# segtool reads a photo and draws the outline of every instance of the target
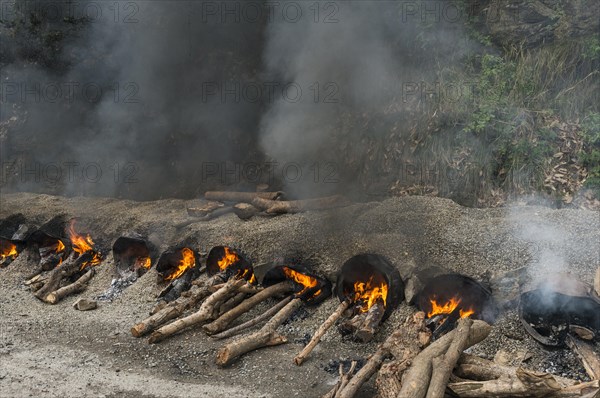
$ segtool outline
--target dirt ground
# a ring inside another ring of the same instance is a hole
[[[82,297],[96,297],[108,288],[115,269],[109,247],[123,232],[134,231],[147,235],[161,250],[183,241],[207,252],[214,245],[227,244],[243,249],[257,265],[293,253],[312,258],[320,264],[318,270],[332,280],[344,261],[357,253],[374,252],[388,257],[405,278],[413,269],[436,265],[484,280],[492,274],[528,265],[532,276],[553,272],[559,266],[590,283],[600,262],[600,213],[582,210],[553,210],[548,208],[527,206],[497,209],[468,209],[443,198],[409,197],[354,205],[343,209],[240,221],[233,213],[209,222],[199,222],[177,231],[172,225],[187,219],[185,208],[196,201],[169,200],[140,202],[95,198],[68,198],[21,193],[0,196],[0,219],[20,211],[39,225],[60,213],[90,218],[95,239],[103,249],[106,258]],[[385,323],[372,343],[360,344],[342,339],[337,331],[331,330],[302,367],[294,366],[292,359],[309,336],[337,305],[337,299],[332,298],[315,308],[304,308],[279,330],[290,339],[288,344],[252,352],[224,370],[214,364],[215,352],[223,342],[212,340],[196,328],[154,345],[131,336],[129,330],[135,322],[144,318],[152,307],[160,288],[153,268],[112,302],[100,302],[96,311],[78,312],[71,307],[77,297],[69,297],[54,306],[40,303],[23,284],[23,277],[33,271],[36,265],[30,253],[24,252],[7,268],[0,270],[0,397],[283,397],[318,397],[330,389],[337,377],[337,360],[365,359],[414,308],[403,303]],[[528,336],[521,326],[515,311],[508,311],[498,319],[491,335],[471,351],[491,359],[500,348],[514,357],[525,352],[530,354],[523,366],[573,377],[583,377],[584,373],[577,359],[567,350],[546,350]],[[376,392],[371,381],[360,391],[360,397],[372,397]],[[268,302],[246,316],[254,316],[268,308]]]

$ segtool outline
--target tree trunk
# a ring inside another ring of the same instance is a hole
[[[232,293],[235,292],[236,288],[243,285],[246,281],[242,279],[231,278],[223,287],[208,297],[197,312],[183,318],[177,320],[158,329],[152,333],[149,339],[149,343],[151,344],[159,342],[166,338],[191,326],[196,324],[205,322],[211,318],[216,308],[229,298]]]
[[[338,195],[333,196],[311,199],[291,201],[282,201],[270,200],[258,197],[252,200],[252,205],[260,209],[265,210],[268,214],[283,213],[296,213],[311,210],[321,210],[347,206],[352,203],[345,197]]]
[[[325,333],[329,330],[334,323],[341,317],[343,312],[348,308],[350,304],[350,300],[343,300],[337,308],[317,330],[313,336],[310,341],[298,355],[294,359],[294,363],[299,366],[300,366],[316,346]]]
[[[290,292],[293,290],[293,286],[291,282],[285,281],[266,288],[243,302],[236,307],[227,312],[211,323],[203,326],[203,330],[210,335],[224,330],[236,319],[253,308],[260,303],[273,296]]]
[[[281,310],[286,305],[292,300],[293,296],[288,296],[262,314],[250,320],[232,328],[226,330],[218,334],[211,336],[216,339],[224,339],[238,334],[242,331],[251,327],[271,317]]]
[[[269,200],[275,200],[279,198],[283,195],[283,192],[245,192],[223,191],[207,191],[204,196],[208,200],[224,202],[237,202],[251,203],[253,199],[258,198]]]
[[[258,331],[249,335],[240,338],[220,348],[216,357],[216,364],[219,366],[226,366],[230,364],[237,358],[251,351],[264,347],[282,344],[288,341],[286,338],[276,332],[276,329],[295,311],[302,305],[301,299],[296,298],[292,300]]]
[[[402,381],[402,388],[397,398],[424,398],[427,392],[432,372],[432,367],[431,363],[432,359],[445,353],[452,342],[458,330],[454,329],[443,336],[426,348],[416,356],[410,367],[404,374]],[[488,336],[492,327],[483,321],[475,320],[470,329],[465,347],[467,348],[480,342]]]
[[[141,337],[151,332],[158,327],[173,319],[177,318],[190,308],[194,308],[200,301],[212,294],[211,286],[221,280],[221,274],[217,274],[202,283],[203,285],[194,284],[191,289],[176,300],[164,305],[157,311],[153,311],[152,315],[141,322],[136,324],[131,328],[131,332],[134,337]]]
[[[73,283],[69,285],[63,287],[47,295],[43,300],[44,301],[51,304],[56,304],[63,298],[74,293],[78,292],[82,290],[86,287],[87,282],[95,275],[95,271],[92,267],[88,271]]]
[[[473,323],[471,319],[466,318],[458,320],[456,331],[446,353],[432,359],[432,375],[427,392],[426,398],[443,398],[445,393],[447,383],[450,378],[451,373],[462,353],[466,347],[470,329]]]

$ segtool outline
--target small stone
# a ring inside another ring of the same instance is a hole
[[[84,298],[79,298],[73,305],[74,308],[81,311],[85,311],[92,310],[97,308],[97,303],[96,301]]]

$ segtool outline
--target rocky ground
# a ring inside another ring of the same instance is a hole
[[[186,208],[195,201],[170,200],[140,202],[95,198],[69,198],[21,193],[0,196],[0,219],[20,211],[39,225],[59,213],[90,218],[94,237],[105,249],[106,259],[82,296],[95,297],[108,288],[114,271],[109,245],[121,234],[131,230],[145,234],[162,249],[184,241],[206,252],[214,245],[227,244],[242,248],[257,265],[290,253],[312,257],[320,263],[319,270],[334,281],[336,272],[346,259],[361,252],[376,252],[389,258],[405,277],[415,268],[436,265],[484,280],[493,273],[529,265],[533,277],[560,270],[572,272],[584,281],[591,282],[595,270],[600,264],[600,213],[583,210],[558,210],[528,206],[487,209],[464,208],[445,198],[408,197],[355,205],[342,209],[242,221],[230,214],[209,222],[200,222],[176,231],[173,224],[186,220]],[[70,307],[77,297],[70,297],[55,306],[44,304],[34,298],[22,283],[24,276],[36,269],[33,257],[25,251],[7,268],[0,270],[0,397],[317,397],[329,390],[336,381],[338,360],[365,358],[414,309],[403,303],[386,322],[374,341],[366,345],[343,340],[336,331],[330,331],[303,367],[296,367],[291,361],[307,338],[337,305],[337,299],[329,299],[318,307],[301,309],[281,330],[290,340],[287,344],[250,353],[225,370],[214,366],[215,352],[222,343],[211,340],[199,330],[188,331],[156,345],[148,345],[145,339],[134,339],[129,332],[130,327],[149,312],[160,289],[155,271],[151,270],[111,303],[101,302],[95,311],[79,312]],[[531,339],[521,327],[515,311],[509,311],[499,318],[490,337],[472,351],[490,358],[501,348],[512,357],[528,352],[525,366],[575,377],[584,375],[577,359],[564,349],[548,351]],[[362,389],[360,397],[372,397],[375,392],[372,382]],[[247,316],[255,315],[267,308],[266,304]]]

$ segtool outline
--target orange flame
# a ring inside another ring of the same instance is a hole
[[[218,268],[222,271],[226,270],[229,267],[239,261],[239,256],[232,250],[228,247],[224,246],[224,252],[223,257],[219,260],[217,262]]]
[[[177,270],[172,273],[165,278],[165,280],[172,280],[177,278],[181,276],[186,270],[195,266],[195,257],[194,252],[190,249],[186,247],[181,250],[182,258],[179,262]]]
[[[462,299],[455,296],[445,303],[439,305],[435,298],[429,299],[433,309],[426,314],[428,318],[441,314],[449,314],[453,312],[461,303]],[[461,308],[459,311],[460,318],[465,318],[469,317],[476,312],[471,308],[464,310]]]
[[[373,276],[371,276],[367,282],[355,282],[354,287],[354,293],[353,302],[357,303],[361,302],[362,303],[359,309],[360,312],[366,312],[379,300],[383,301],[384,308],[387,304],[388,286],[383,280],[380,284],[373,283]]]
[[[138,257],[134,265],[134,268],[142,268],[149,269],[151,266],[151,261],[150,257]]]
[[[286,276],[286,277],[303,286],[303,288],[300,292],[296,293],[296,296],[300,296],[305,293],[309,289],[317,287],[318,281],[316,278],[303,274],[288,267],[282,267],[283,272]],[[313,295],[313,297],[318,296],[321,292],[321,290],[317,290]]]
[[[226,246],[225,245],[223,257],[216,262],[218,266],[221,271],[225,271],[231,266],[237,263],[240,259],[239,255],[233,250]],[[245,279],[252,284],[256,284],[257,281],[252,268],[247,268],[238,271],[236,278],[241,279]]]
[[[82,270],[88,266],[95,266],[99,264],[102,260],[100,253],[95,250],[93,240],[88,233],[85,237],[77,233],[74,228],[75,220],[71,220],[68,231],[69,238],[71,242],[73,250],[78,254],[78,257],[85,253],[89,253],[93,254],[92,259],[83,263],[80,268]],[[56,252],[59,252],[59,248],[62,246],[64,250],[64,245],[59,241],[59,247]]]
[[[9,257],[12,261],[13,260],[18,256],[18,253],[16,245],[9,241],[4,240],[0,240],[0,262],[2,262]]]

